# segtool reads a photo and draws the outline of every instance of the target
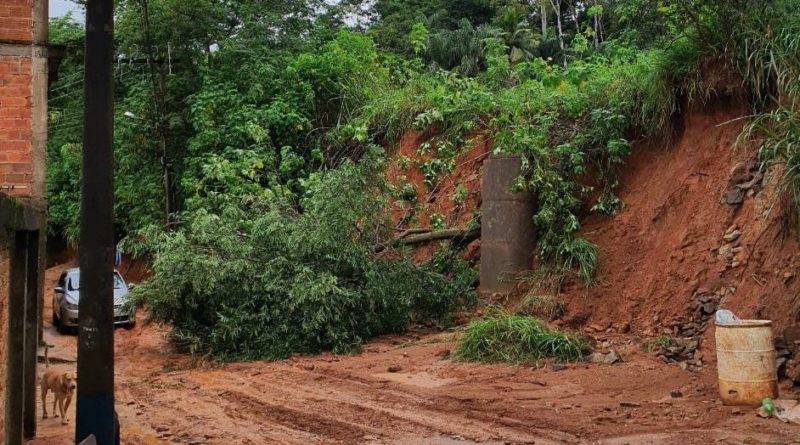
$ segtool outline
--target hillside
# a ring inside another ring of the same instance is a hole
[[[545,0],[351,0],[144,0],[114,2],[113,242],[125,259],[119,268],[137,283],[126,298],[140,309],[140,324],[116,336],[119,410],[131,443],[463,444],[528,443],[793,443],[799,426],[751,415],[750,408],[723,405],[750,399],[739,389],[718,385],[714,313],[724,307],[744,318],[772,319],[772,332],[757,349],[763,389],[751,399],[797,398],[800,387],[800,226],[800,12],[796,0]],[[68,16],[51,21],[49,42],[66,50],[48,97],[47,218],[51,254],[50,282],[74,257],[68,250],[79,242],[84,177],[84,104],[84,27]],[[77,337],[58,335],[47,325],[47,335],[71,369]],[[52,443],[63,443],[64,428],[50,431]],[[772,345],[780,384],[772,378]],[[56,311],[74,310],[74,298]]]
[[[600,247],[602,258],[597,286],[586,289],[576,286],[567,287],[563,296],[569,307],[568,324],[592,324],[604,328],[629,323],[633,328],[657,333],[675,322],[688,322],[699,299],[707,296],[714,304],[733,310],[742,317],[775,320],[776,332],[796,321],[797,303],[794,298],[800,288],[794,279],[798,248],[793,210],[787,200],[786,190],[781,188],[782,171],[778,166],[762,173],[758,168],[756,147],[752,145],[737,146],[736,141],[744,125],[740,119],[747,111],[735,105],[720,104],[691,112],[682,118],[681,130],[674,144],[666,148],[638,145],[622,171],[620,195],[626,207],[612,219],[590,216],[584,220],[583,233]]]

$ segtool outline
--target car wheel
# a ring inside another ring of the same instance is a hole
[[[57,325],[57,329],[60,334],[67,334],[69,330],[67,326],[62,322],[63,318],[63,312],[59,317],[59,324]]]
[[[60,321],[56,313],[56,311],[54,307],[52,310],[52,325],[56,327],[57,327],[60,325]]]

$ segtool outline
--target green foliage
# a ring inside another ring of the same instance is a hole
[[[429,35],[428,31],[422,23],[416,23],[412,28],[409,38],[410,38],[412,47],[414,53],[418,55],[427,49],[427,42]]]
[[[664,350],[670,347],[675,346],[675,340],[671,336],[667,335],[662,335],[651,339],[647,341],[645,345],[648,352],[652,352],[659,349]]]
[[[593,211],[611,216],[625,205],[615,194],[617,170],[632,148],[626,136],[632,132],[664,139],[671,131],[670,121],[682,97],[703,99],[707,93],[696,82],[700,53],[690,40],[679,40],[671,49],[629,53],[623,52],[616,56],[595,55],[588,60],[575,60],[565,68],[539,58],[512,64],[506,45],[499,39],[486,39],[485,44],[487,71],[474,79],[443,71],[418,74],[397,88],[391,88],[366,103],[362,114],[354,118],[372,134],[398,135],[411,128],[420,130],[435,127],[439,136],[422,145],[425,152],[437,155],[420,163],[428,188],[435,186],[440,175],[451,170],[448,156],[441,156],[439,140],[461,140],[476,130],[491,134],[496,152],[522,155],[525,159],[525,176],[519,185],[537,193],[538,210],[535,219],[541,258],[551,264],[575,269],[585,281],[591,283],[598,264],[596,248],[579,236],[581,209],[593,190],[598,191],[596,200],[588,205]],[[595,186],[589,187],[583,182],[588,174],[595,174]]]
[[[48,115],[47,178],[48,212],[48,228],[51,235],[58,235],[75,242],[78,237],[78,219],[80,204],[81,145],[83,116],[82,79],[82,67],[83,43],[82,27],[75,23],[69,15],[52,21],[49,31],[49,37],[52,44],[63,45],[66,49],[66,56],[60,65],[59,77],[50,90]]]
[[[454,206],[459,207],[463,206],[467,199],[469,195],[469,190],[461,184],[460,184],[455,187],[453,194],[452,199]]]
[[[509,59],[512,64],[531,59],[539,44],[539,38],[534,32],[530,24],[527,19],[528,13],[527,8],[518,3],[510,3],[501,9],[496,16],[493,23],[497,30],[495,33],[497,37],[500,37],[507,48]]]
[[[729,63],[736,67],[753,95],[755,115],[747,124],[739,140],[760,142],[760,158],[762,169],[774,164],[784,164],[782,184],[792,192],[798,212],[800,212],[800,106],[797,101],[800,96],[800,14],[794,2],[783,0],[766,1],[762,9],[728,9],[726,16],[735,24],[733,33],[708,33],[716,38],[710,43],[716,54],[729,59]],[[708,25],[712,29],[723,26],[721,20]]]
[[[432,228],[437,229],[443,229],[447,227],[446,221],[444,216],[438,213],[435,213],[430,216],[430,224]]]
[[[542,322],[531,317],[509,314],[500,309],[495,309],[484,319],[471,322],[466,328],[453,354],[459,360],[486,363],[537,363],[543,359],[552,358],[562,362],[582,360],[589,349],[588,343],[581,337],[548,329]]]
[[[475,134],[491,138],[495,152],[522,156],[525,170],[517,185],[536,194],[538,207],[532,223],[538,234],[538,255],[548,270],[561,277],[573,273],[592,284],[599,262],[597,247],[581,237],[580,219],[589,211],[611,217],[625,205],[616,194],[618,172],[632,149],[633,136],[668,141],[674,115],[723,91],[727,84],[708,75],[708,66],[735,72],[744,80],[756,114],[741,138],[762,141],[762,164],[785,163],[786,179],[800,202],[800,127],[796,98],[800,85],[800,13],[792,0],[770,0],[758,5],[740,0],[625,0],[563,3],[472,0],[379,0],[372,2],[273,1],[148,0],[148,15],[137,0],[118,2],[115,46],[122,58],[115,68],[115,229],[131,251],[155,254],[155,277],[138,292],[151,305],[155,319],[173,323],[175,339],[190,350],[208,351],[224,359],[286,356],[293,352],[348,351],[375,334],[401,331],[414,316],[443,317],[475,278],[447,249],[426,265],[414,265],[392,247],[384,206],[390,197],[415,202],[420,191],[407,182],[392,190],[376,182],[382,168],[374,154],[376,144],[390,146],[411,129],[426,137],[418,163],[428,189],[436,189],[443,175],[455,170],[457,154]],[[49,100],[48,189],[50,233],[77,240],[82,126],[82,27],[67,18],[52,22],[51,41],[68,47]],[[542,326],[503,314],[490,316],[482,335],[500,326],[515,326],[495,338],[531,338]],[[468,190],[457,187],[452,203],[463,206]],[[444,226],[445,215],[433,215],[432,226]],[[413,161],[400,158],[397,166],[407,169]],[[175,201],[169,216],[166,203]]]
[[[198,209],[181,229],[165,238],[155,240],[154,278],[134,290],[136,297],[147,304],[154,320],[172,323],[175,341],[190,352],[208,352],[221,360],[282,358],[294,353],[315,353],[325,349],[340,353],[352,351],[365,340],[380,334],[402,332],[414,317],[445,318],[452,306],[468,294],[475,274],[459,265],[456,258],[440,258],[428,265],[419,267],[398,255],[375,254],[376,244],[388,247],[391,235],[377,184],[366,165],[345,164],[336,170],[310,178],[300,212],[281,202],[263,202],[251,211],[230,207],[217,214]]]
[[[424,55],[427,62],[432,65],[443,69],[455,71],[466,76],[476,76],[485,65],[484,52],[484,39],[491,37],[491,28],[484,26],[475,27],[469,20],[461,20],[455,29],[447,29],[441,30],[429,36]]]

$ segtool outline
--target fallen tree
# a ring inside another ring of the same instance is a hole
[[[471,240],[477,238],[480,234],[480,228],[463,229],[457,228],[451,228],[421,233],[409,234],[403,237],[398,237],[396,242],[401,245],[406,245],[423,243],[431,241],[449,239],[462,241],[467,239]]]

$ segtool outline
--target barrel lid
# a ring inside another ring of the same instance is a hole
[[[745,328],[760,327],[771,326],[772,322],[771,320],[739,320],[734,323],[721,323],[715,321],[715,325],[719,327],[732,328]]]

